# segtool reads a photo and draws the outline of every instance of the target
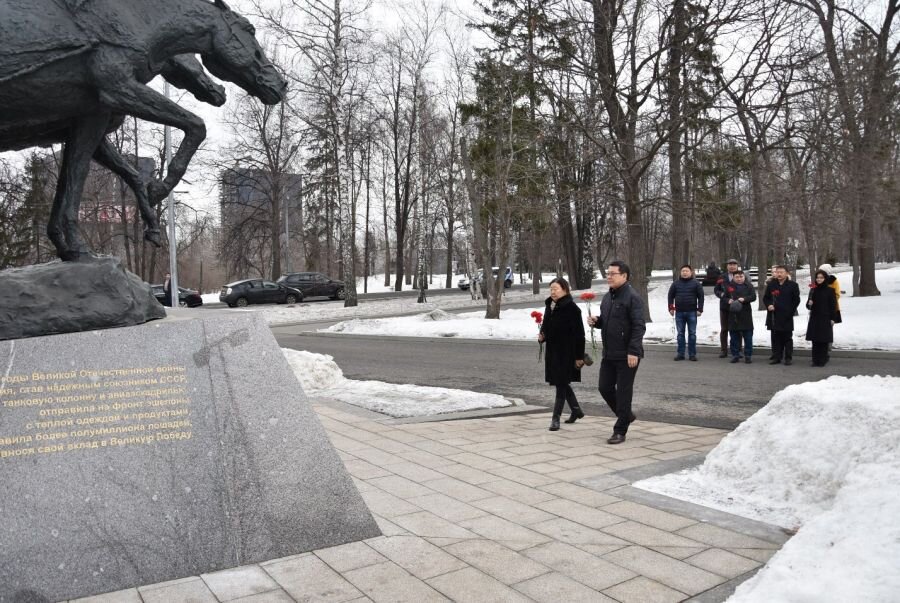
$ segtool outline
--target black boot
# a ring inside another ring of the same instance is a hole
[[[579,419],[583,418],[585,415],[583,411],[578,406],[572,407],[572,412],[569,418],[564,421],[568,424],[575,423]]]
[[[560,418],[558,415],[554,415],[551,420],[551,424],[549,428],[549,431],[558,431],[560,428]]]
[[[565,404],[565,398],[556,398],[553,410],[553,413],[551,421],[550,431],[555,431],[559,430],[560,426],[560,417]]]

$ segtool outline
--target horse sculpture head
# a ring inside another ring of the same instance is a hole
[[[287,83],[276,68],[268,60],[255,38],[255,29],[247,19],[230,10],[222,0],[215,0],[215,5],[219,10],[223,25],[213,32],[212,51],[202,55],[203,64],[215,77],[234,83],[266,104],[276,104],[283,99]]]

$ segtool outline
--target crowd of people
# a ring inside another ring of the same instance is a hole
[[[646,329],[643,301],[629,283],[631,272],[626,263],[616,260],[607,265],[606,274],[609,290],[601,299],[599,315],[588,315],[586,322],[593,329],[599,329],[602,342],[598,388],[601,396],[616,416],[613,432],[606,442],[612,445],[624,442],[630,424],[636,420],[632,407],[634,380],[644,352],[642,342]],[[581,369],[593,361],[585,351],[585,331],[581,310],[572,298],[570,286],[565,278],[552,279],[538,336],[539,343],[546,343],[545,380],[556,389],[550,431],[559,431],[562,412],[567,403],[571,413],[564,423],[574,423],[585,415],[570,384],[581,381]],[[730,362],[751,364],[753,360],[754,305],[757,300],[756,290],[736,259],[727,259],[725,272],[720,272],[713,262],[707,268],[707,278],[716,277],[713,292],[719,300],[720,358],[730,358]],[[771,338],[770,364],[792,365],[794,319],[802,302],[800,288],[784,265],[775,265],[766,283],[762,303],[767,313],[765,323]],[[841,322],[839,299],[840,287],[830,265],[824,264],[814,273],[806,303],[809,315],[805,338],[812,343],[812,366],[822,367],[828,363],[834,324]],[[668,309],[675,322],[677,337],[676,361],[697,361],[696,323],[704,310],[705,292],[691,265],[685,264],[668,290]]]

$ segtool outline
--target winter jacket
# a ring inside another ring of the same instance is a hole
[[[720,311],[728,311],[728,299],[725,295],[727,287],[731,286],[734,277],[733,274],[726,271],[722,275],[716,282],[713,292],[715,296],[720,299]]]
[[[668,293],[668,301],[669,309],[679,312],[702,312],[704,305],[704,292],[701,282],[692,277],[687,279],[681,278],[674,281],[670,286]]]
[[[610,360],[626,360],[628,355],[643,357],[642,339],[646,330],[646,326],[643,311],[643,302],[630,284],[626,283],[617,289],[610,289],[601,300],[601,312],[598,318],[603,345],[602,358]]]
[[[823,286],[812,285],[806,305],[809,310],[809,319],[806,334],[806,340],[818,343],[831,343],[833,339],[833,329],[832,322],[837,316],[837,300],[833,290],[827,280]]]
[[[553,310],[552,308],[552,298],[547,298],[541,329],[545,342],[545,380],[552,385],[561,385],[581,381],[581,371],[575,367],[576,360],[584,359],[585,335],[581,311],[570,295],[566,295],[558,300]]]
[[[729,299],[736,300],[743,298],[742,308],[740,312],[733,312],[729,311],[728,320],[728,329],[739,331],[754,330],[753,315],[753,304],[757,299],[755,288],[747,282],[740,284],[734,283],[727,288],[725,293]]]
[[[783,283],[779,283],[777,279],[773,278],[767,284],[763,299],[764,305],[768,308],[771,304],[776,309],[767,313],[766,323],[767,329],[777,331],[794,331],[793,317],[800,303],[800,294],[799,287],[796,282],[786,279]]]

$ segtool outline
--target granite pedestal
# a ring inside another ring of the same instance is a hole
[[[0,342],[0,602],[26,598],[52,601],[85,596],[263,561],[376,536],[380,531],[307,401],[268,327],[259,317],[248,314],[233,317],[158,321],[133,327]]]

